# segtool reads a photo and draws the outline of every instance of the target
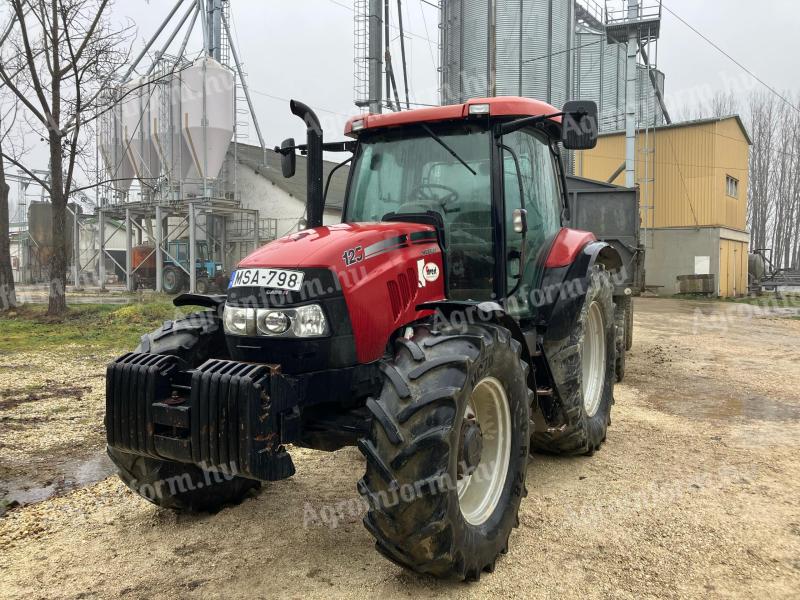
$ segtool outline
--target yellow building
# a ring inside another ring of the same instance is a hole
[[[637,133],[636,180],[640,193],[642,227],[646,228],[646,283],[661,293],[669,295],[680,291],[679,276],[713,275],[717,294],[724,297],[744,295],[747,291],[747,270],[750,236],[746,226],[749,152],[752,142],[740,118],[732,116],[666,125]],[[602,134],[595,149],[576,153],[575,175],[595,180],[624,185],[626,172],[620,170],[625,158],[625,133]]]

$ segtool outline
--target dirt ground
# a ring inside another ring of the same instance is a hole
[[[512,535],[510,552],[476,584],[442,582],[409,573],[378,556],[362,523],[355,485],[364,463],[354,448],[330,454],[293,449],[298,474],[291,479],[265,486],[258,495],[212,516],[176,515],[142,501],[111,476],[88,484],[106,474],[102,457],[103,365],[107,356],[81,356],[79,348],[53,355],[0,355],[0,495],[32,503],[9,510],[0,520],[0,598],[232,598],[431,597],[436,598],[511,597],[797,597],[800,582],[800,321],[761,314],[733,304],[644,299],[636,302],[635,339],[625,383],[617,386],[613,420],[606,445],[593,458],[532,457],[528,472],[529,497],[522,504],[520,528]],[[40,502],[36,495],[57,494]]]

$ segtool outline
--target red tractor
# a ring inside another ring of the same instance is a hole
[[[292,101],[290,109],[307,123],[308,143],[298,147],[289,139],[279,148],[285,176],[292,176],[296,151],[308,154],[308,229],[271,242],[244,259],[232,275],[226,296],[181,295],[175,305],[201,305],[209,308],[143,336],[140,346],[108,366],[106,423],[109,452],[127,485],[161,507],[208,511],[236,501],[263,482],[287,478],[295,472],[287,444],[329,451],[356,444],[365,457],[366,471],[356,488],[370,504],[364,522],[382,555],[404,567],[436,576],[475,580],[506,552],[525,490],[529,451],[591,456],[606,439],[615,383],[615,302],[611,277],[622,267],[619,253],[591,233],[562,227],[569,215],[562,149],[591,149],[597,140],[597,107],[591,102],[569,102],[562,111],[528,98],[476,99],[459,105],[355,117],[346,126],[347,142],[324,143],[319,122],[308,106]],[[353,153],[341,225],[323,226],[322,151]]]

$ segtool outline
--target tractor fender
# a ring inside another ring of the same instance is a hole
[[[469,323],[492,323],[506,328],[511,334],[513,338],[519,342],[522,348],[522,357],[529,365],[533,364],[526,339],[517,321],[505,311],[499,303],[491,301],[472,302],[443,300],[425,303],[417,306],[417,310],[430,310],[435,311],[433,318],[435,323],[442,320],[455,327]],[[531,369],[529,377],[533,377],[533,369]]]
[[[571,264],[552,268],[545,268],[540,289],[537,324],[543,333],[544,341],[555,341],[565,338],[569,333],[571,325],[582,308],[589,284],[589,277],[594,268],[599,265],[610,272],[616,272],[622,267],[623,261],[617,250],[607,242],[593,241],[587,244],[577,254]]]

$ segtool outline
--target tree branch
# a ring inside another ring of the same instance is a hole
[[[12,157],[2,152],[1,156],[6,160],[12,164],[16,166],[28,175],[28,176],[49,193],[52,193],[50,185],[43,180],[25,166]]]

